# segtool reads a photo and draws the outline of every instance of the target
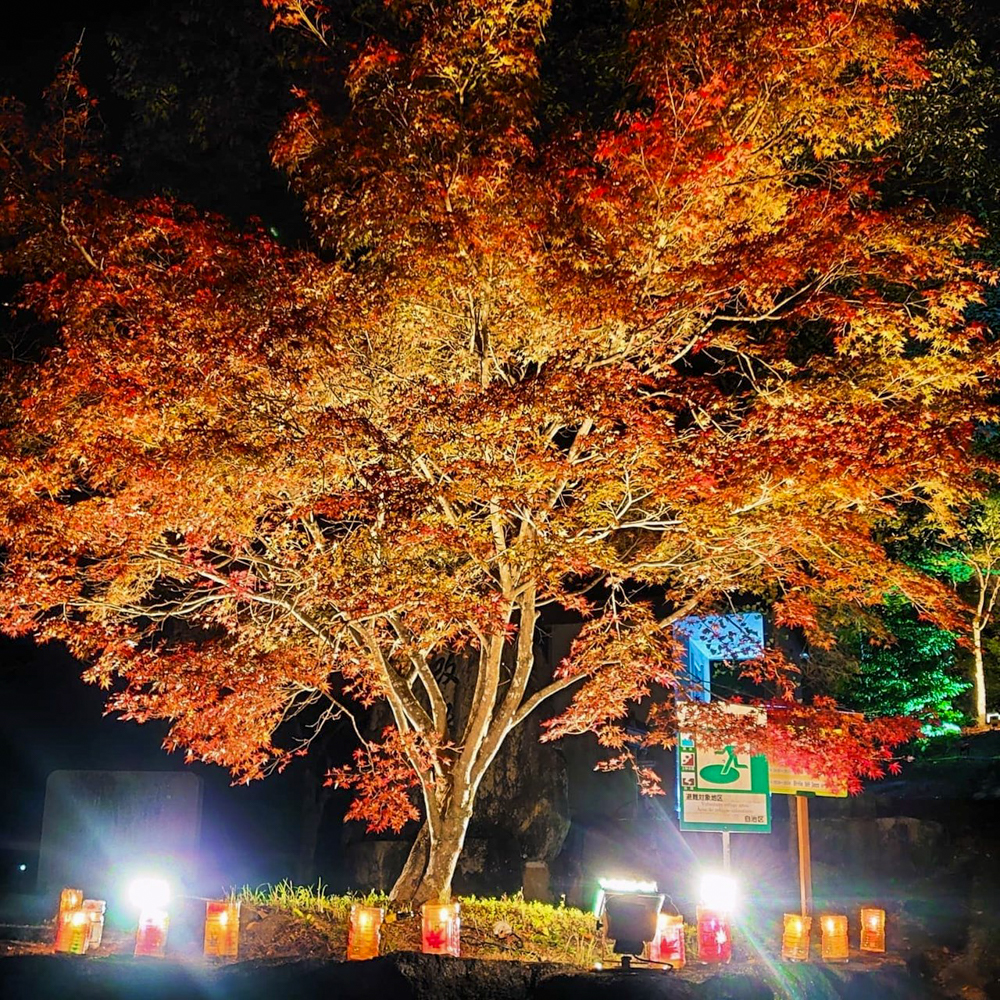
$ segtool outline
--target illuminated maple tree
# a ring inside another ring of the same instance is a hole
[[[318,246],[300,251],[165,200],[125,201],[109,195],[93,135],[92,103],[69,60],[49,93],[50,119],[35,127],[13,101],[0,105],[2,270],[22,283],[21,304],[60,329],[58,346],[4,381],[0,498],[2,627],[66,642],[125,718],[170,720],[167,746],[231,768],[238,779],[258,778],[306,746],[280,746],[280,723],[305,710],[323,720],[377,700],[387,702],[394,725],[330,778],[358,792],[350,816],[386,830],[423,816],[423,829],[395,893],[421,899],[447,895],[480,784],[510,731],[561,693],[570,700],[546,735],[594,731],[619,765],[629,758],[621,719],[632,704],[673,687],[679,669],[671,622],[750,591],[772,600],[778,622],[822,641],[845,608],[876,604],[893,585],[925,614],[956,615],[950,590],[887,556],[873,528],[908,502],[948,520],[966,499],[973,421],[989,416],[982,388],[996,361],[963,308],[979,297],[981,275],[964,252],[977,236],[969,220],[916,205],[880,207],[878,148],[896,129],[890,96],[923,81],[920,47],[900,35],[892,16],[906,0],[650,3],[631,27],[628,103],[606,129],[537,127],[545,0],[392,0],[367,38],[344,49],[320,3],[267,0],[279,23],[315,40],[317,78],[274,142],[273,157],[302,198]],[[880,774],[907,725],[858,722],[837,739],[829,704],[793,708],[794,670],[772,655],[743,667],[788,704],[773,753],[798,765],[833,751],[850,777]],[[568,658],[552,671],[535,659],[535,627],[551,606],[585,619]],[[469,694],[458,711],[434,671],[441,659],[453,659]]]

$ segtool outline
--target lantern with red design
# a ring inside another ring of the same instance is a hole
[[[133,881],[130,887],[130,898],[140,911],[134,953],[135,957],[164,957],[167,934],[169,927],[169,917],[166,907],[170,897],[170,886],[165,880],[154,878],[141,878]]]
[[[736,883],[730,876],[709,872],[702,877],[700,892],[701,905],[697,908],[698,959],[704,963],[729,963],[732,957],[731,914],[735,907],[736,897]]]
[[[703,963],[715,964],[720,963],[725,964],[731,962],[732,952],[732,945],[729,914],[701,907],[697,907],[697,918],[698,959]]]
[[[206,913],[203,950],[206,956],[225,958],[236,958],[238,954],[240,907],[240,901],[231,899],[208,900],[206,904]]]
[[[422,951],[426,954],[438,954],[459,957],[460,951],[460,908],[458,902],[445,903],[436,902],[424,904],[422,908]]]
[[[662,912],[658,914],[656,935],[649,947],[649,958],[651,962],[667,964],[677,970],[685,965],[684,921],[681,915]]]

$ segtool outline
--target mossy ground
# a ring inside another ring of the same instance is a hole
[[[462,952],[465,957],[551,962],[591,969],[610,949],[592,913],[573,908],[526,901],[518,895],[496,898],[461,897],[461,935]],[[288,916],[327,940],[332,955],[345,955],[350,907],[355,903],[385,907],[387,918],[382,927],[381,948],[383,953],[403,950],[420,951],[420,915],[403,910],[379,894],[357,895],[329,895],[322,886],[303,887],[284,882],[277,885],[242,889],[236,896],[261,919]]]

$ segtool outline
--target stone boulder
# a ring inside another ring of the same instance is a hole
[[[402,870],[410,850],[410,843],[406,841],[384,840],[358,840],[346,845],[344,849],[345,864],[352,886],[360,890],[387,892],[391,889]]]
[[[697,1000],[704,995],[703,987],[674,977],[663,972],[644,969],[628,972],[615,969],[597,973],[570,973],[551,976],[543,979],[531,995],[531,1000]]]
[[[944,825],[935,821],[904,816],[892,817],[864,817],[822,818],[811,823],[812,854],[815,859],[841,868],[850,867],[857,871],[875,868],[882,872],[907,873],[926,871],[946,859],[948,842]]]

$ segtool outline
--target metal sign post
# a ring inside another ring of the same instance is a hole
[[[806,916],[811,916],[813,907],[809,817],[809,797],[804,795],[796,795],[796,814],[798,849],[801,915]]]

